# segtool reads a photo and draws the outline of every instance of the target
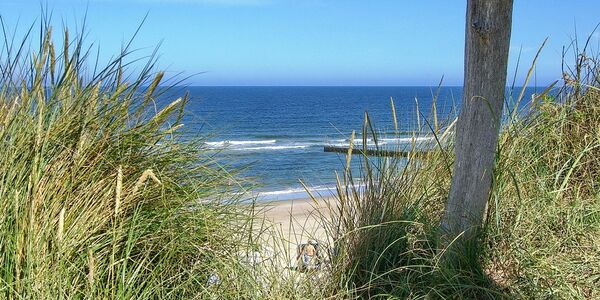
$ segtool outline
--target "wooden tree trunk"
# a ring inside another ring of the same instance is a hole
[[[467,6],[463,100],[456,131],[456,157],[450,191],[445,213],[441,225],[442,232],[446,238],[452,239],[463,233],[464,239],[471,240],[482,222],[487,202],[489,198],[503,106],[507,73],[507,66],[512,14],[512,0],[468,0]]]

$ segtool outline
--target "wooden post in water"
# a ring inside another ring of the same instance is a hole
[[[504,99],[507,73],[507,65],[511,27],[513,0],[468,0],[467,6],[463,100],[457,126],[455,149],[456,157],[450,191],[446,208],[441,224],[441,230],[447,242],[464,233],[463,239],[471,241],[481,224],[490,193]]]

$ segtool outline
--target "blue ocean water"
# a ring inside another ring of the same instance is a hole
[[[261,200],[280,200],[307,196],[299,180],[304,182],[317,192],[325,194],[335,186],[335,171],[343,169],[344,158],[338,154],[323,152],[324,145],[346,145],[353,129],[357,131],[357,140],[361,139],[360,134],[366,110],[375,128],[380,132],[380,144],[398,145],[410,143],[411,137],[408,133],[416,128],[419,121],[424,131],[429,127],[424,120],[431,117],[432,99],[437,95],[437,115],[441,121],[451,118],[460,104],[462,87],[443,87],[439,90],[435,87],[187,87],[191,97],[187,108],[189,113],[183,121],[189,128],[213,135],[206,145],[213,150],[222,149],[219,155],[223,161],[233,167],[243,167],[241,175],[257,184],[254,193]],[[394,99],[401,135],[392,137],[390,133],[394,131],[390,97]],[[531,94],[535,90],[529,89],[527,95]],[[417,104],[419,115],[417,119]]]

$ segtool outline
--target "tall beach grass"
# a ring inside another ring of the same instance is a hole
[[[598,60],[587,46],[580,48],[574,47],[576,62],[565,65],[564,84],[549,95],[550,87],[528,99],[522,99],[523,92],[513,101],[514,107],[505,110],[505,120],[498,149],[492,192],[479,241],[455,261],[448,262],[444,257],[448,249],[439,247],[438,227],[448,192],[453,162],[453,119],[438,121],[436,115],[421,119],[438,146],[418,157],[419,145],[413,144],[407,157],[380,158],[361,155],[347,158],[347,164],[352,159],[359,159],[362,166],[358,175],[348,168],[338,176],[337,198],[324,216],[330,238],[334,243],[331,253],[332,267],[328,293],[344,298],[370,298],[515,299],[590,299],[600,297],[600,109],[600,82]],[[377,131],[371,127],[367,114],[363,134],[376,139]]]
[[[155,56],[148,57],[141,70],[127,71],[131,63],[140,64],[128,45],[102,68],[97,64],[83,40],[83,30],[74,34],[67,30],[54,34],[47,21],[43,21],[37,33],[32,27],[23,40],[5,34],[0,55],[0,221],[0,295],[5,299],[116,298],[140,299],[208,297],[212,292],[206,284],[213,270],[236,267],[237,262],[231,258],[248,239],[239,238],[248,219],[234,200],[220,200],[232,179],[204,150],[200,139],[181,139],[180,134],[185,131],[181,119],[187,96],[157,107],[157,99],[164,90],[163,73],[154,71]]]

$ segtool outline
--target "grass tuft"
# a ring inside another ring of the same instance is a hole
[[[597,58],[592,56],[587,46],[581,50],[574,45],[576,61],[573,66],[566,66],[565,82],[558,92],[550,93],[556,82],[532,98],[530,103],[518,104],[523,97],[524,87],[513,109],[507,111],[499,145],[492,192],[483,229],[477,242],[458,255],[446,256],[448,249],[439,247],[438,227],[448,192],[453,160],[453,120],[438,122],[436,113],[431,121],[417,113],[417,126],[408,158],[400,157],[383,158],[359,156],[361,167],[357,175],[347,168],[338,184],[335,204],[330,206],[330,219],[325,218],[329,236],[334,242],[329,293],[341,298],[411,298],[490,299],[507,298],[544,299],[548,298],[589,299],[600,297],[600,165],[600,72]],[[430,127],[426,137],[434,137],[435,147],[417,143],[422,124]],[[363,139],[368,135],[378,140],[366,114]],[[415,155],[424,148],[431,148],[425,155]],[[528,77],[534,68],[534,61]]]
[[[180,121],[185,99],[179,99],[161,107],[160,95],[164,92],[163,72],[152,72],[153,56],[142,71],[134,74],[126,70],[131,52],[127,47],[103,68],[96,66],[92,71],[88,66],[88,53],[81,37],[64,30],[64,40],[55,40],[47,23],[42,23],[40,48],[30,51],[24,45],[34,44],[29,34],[20,44],[5,36],[0,67],[0,210],[0,297],[9,299],[108,298],[188,298],[211,295],[206,288],[206,281],[214,270],[233,267],[232,254],[245,246],[245,239],[240,238],[246,218],[236,200],[220,201],[232,176],[221,169],[201,145],[202,139],[181,139]]]

